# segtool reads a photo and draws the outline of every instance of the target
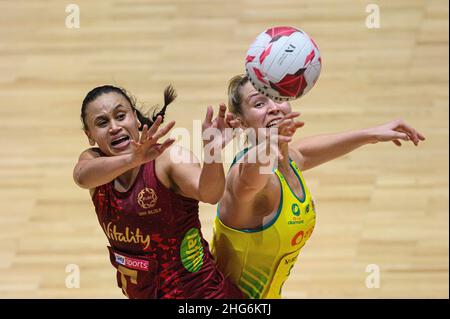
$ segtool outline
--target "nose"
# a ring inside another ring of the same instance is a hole
[[[280,111],[280,105],[274,101],[270,99],[268,103],[268,113],[271,114],[275,115],[279,113]]]
[[[111,135],[115,135],[116,134],[120,131],[121,127],[117,125],[116,121],[112,120],[110,125],[109,132]]]

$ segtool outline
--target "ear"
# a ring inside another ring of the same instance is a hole
[[[95,140],[93,139],[88,131],[84,130],[85,133],[88,138],[89,142],[90,145],[93,146],[95,145]]]

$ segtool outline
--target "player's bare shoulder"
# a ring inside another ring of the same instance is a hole
[[[104,156],[104,155],[99,148],[95,147],[96,148],[91,148],[87,149],[81,153],[79,157],[79,161],[92,159]]]
[[[289,147],[289,155],[290,157],[295,163],[300,170],[302,170],[304,165],[304,161],[305,161],[303,156],[299,151],[292,147]]]

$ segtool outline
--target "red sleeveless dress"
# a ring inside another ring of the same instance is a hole
[[[155,160],[141,166],[133,185],[127,192],[116,191],[113,182],[97,187],[92,198],[98,219],[110,243],[109,250],[111,263],[117,270],[117,283],[128,298],[181,298],[185,299],[224,298],[243,298],[240,290],[224,277],[216,267],[208,245],[201,232],[198,211],[198,201],[181,196],[166,188],[158,179],[155,173]]]

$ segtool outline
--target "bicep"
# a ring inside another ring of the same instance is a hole
[[[194,154],[190,151],[181,147],[178,147],[174,150],[177,151],[176,158],[171,158],[170,161],[169,177],[173,184],[176,192],[183,196],[194,199],[199,200],[198,195],[199,180],[201,172],[201,167],[200,163]]]

